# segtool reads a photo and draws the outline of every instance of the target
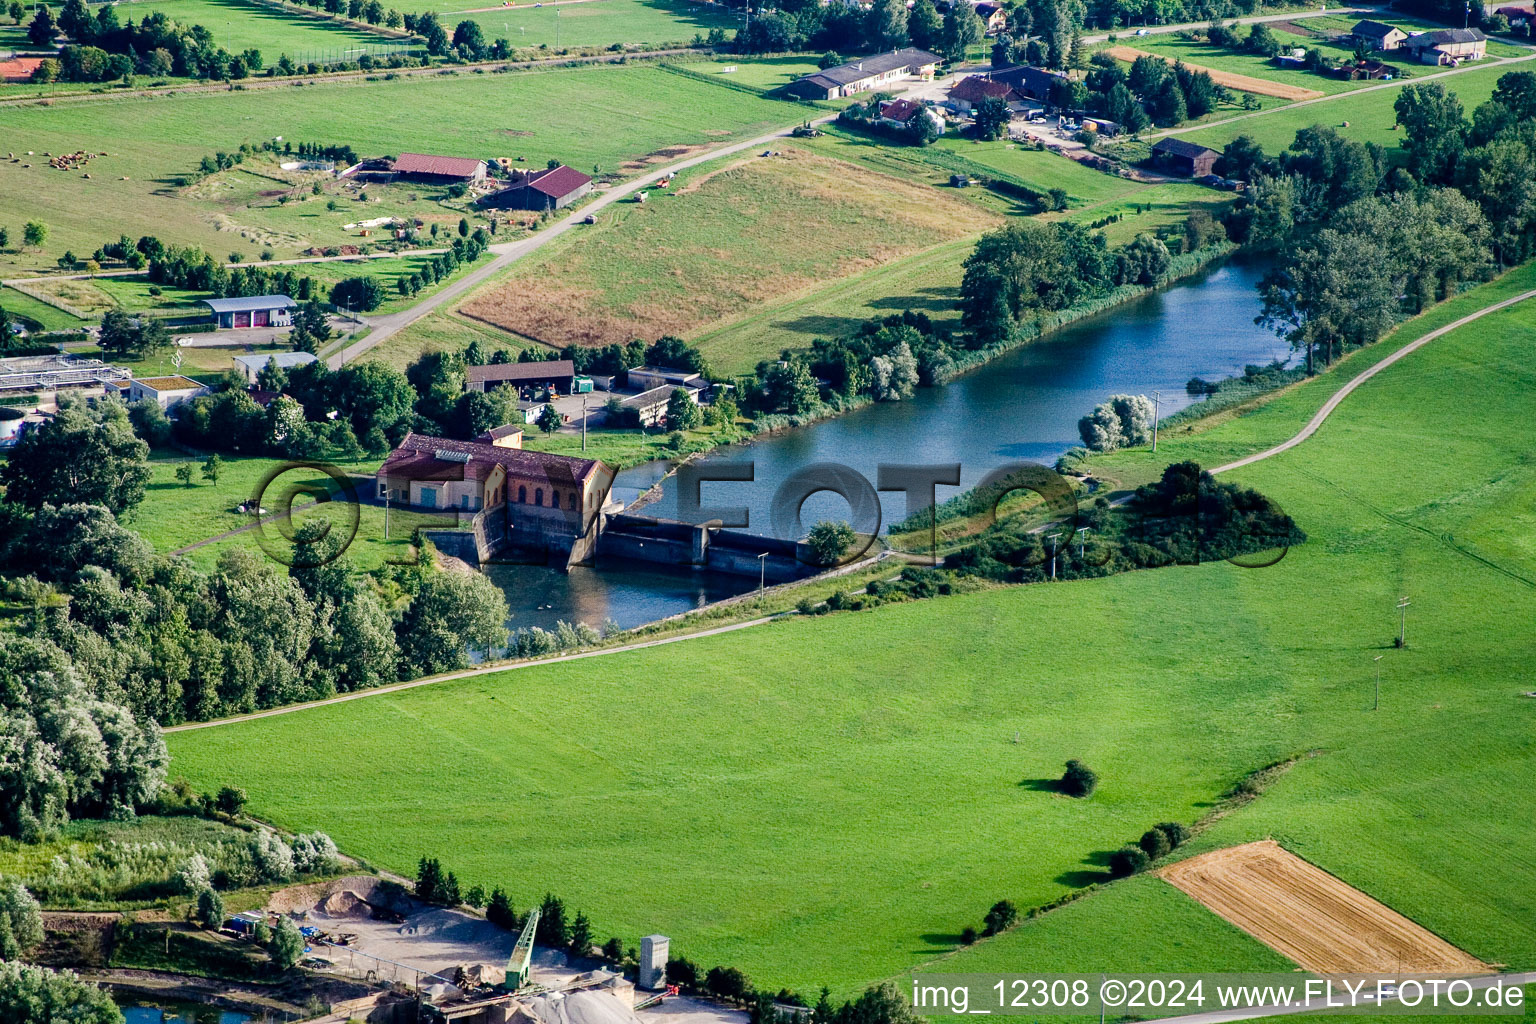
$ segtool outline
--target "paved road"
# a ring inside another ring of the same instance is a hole
[[[1535,289],[1487,306],[1442,327],[1432,331],[1381,360],[1354,377],[1330,397],[1300,432],[1281,444],[1261,452],[1237,460],[1211,470],[1212,475],[1243,467],[1274,456],[1295,447],[1312,436],[1349,394],[1380,372],[1439,337],[1490,314],[1535,297]]]

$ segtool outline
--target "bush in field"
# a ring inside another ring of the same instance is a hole
[[[0,963],[0,1019],[10,1024],[51,1024],[66,1020],[72,1024],[122,1024],[123,1016],[109,996],[94,985],[80,981],[73,973],[55,971],[14,962]]]
[[[268,951],[274,965],[279,972],[286,971],[297,962],[304,949],[304,940],[297,927],[293,922],[285,917],[280,920],[268,947]]]
[[[198,894],[195,913],[196,919],[203,928],[216,931],[223,923],[225,910],[224,903],[220,894],[211,888],[205,888]]]
[[[854,531],[847,522],[822,521],[816,524],[811,530],[806,542],[817,564],[823,566],[837,565],[844,553],[855,540]]]
[[[1079,798],[1086,798],[1094,792],[1098,783],[1098,777],[1094,771],[1077,759],[1072,759],[1066,762],[1065,771],[1060,780],[1060,790],[1067,795]]]
[[[42,942],[44,934],[40,905],[28,890],[17,882],[0,885],[0,959],[13,960],[28,953]]]
[[[997,903],[989,910],[984,919],[983,934],[989,936],[998,934],[1015,924],[1018,916],[1017,909],[1009,900],[1002,900]]]
[[[1112,877],[1117,878],[1125,878],[1143,871],[1149,866],[1150,861],[1146,853],[1139,847],[1127,845],[1111,854],[1109,866]]]
[[[256,872],[262,882],[278,882],[287,881],[292,876],[294,869],[294,859],[293,850],[271,830],[261,829],[251,841],[250,848]]]
[[[1156,860],[1166,855],[1172,848],[1168,836],[1161,830],[1154,828],[1147,831],[1141,836],[1138,845],[1150,860]]]
[[[301,873],[309,873],[333,870],[339,863],[339,854],[336,846],[329,836],[321,831],[308,834],[298,834],[293,839],[291,845],[294,869]]]
[[[1176,849],[1190,838],[1190,830],[1181,823],[1173,822],[1163,822],[1155,824],[1154,828],[1164,834],[1167,838],[1170,849]]]
[[[211,887],[211,871],[206,859],[199,853],[195,853],[183,862],[173,878],[173,882],[178,892],[190,895],[195,894]]]

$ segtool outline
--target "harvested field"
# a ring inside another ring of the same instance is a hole
[[[1209,74],[1215,83],[1232,89],[1294,101],[1320,98],[1326,94],[1321,91],[1283,84],[1278,82],[1220,70],[1186,62],[1185,66],[1192,71],[1203,71]],[[1107,48],[1106,52],[1120,61],[1132,62],[1139,56],[1163,56],[1132,47],[1116,45]]]
[[[1488,973],[1492,968],[1346,883],[1287,851],[1270,839],[1214,851],[1173,864],[1158,874],[1209,909],[1307,969],[1323,973],[1409,972]]]
[[[651,190],[647,203],[619,203],[602,213],[600,227],[547,255],[518,265],[512,275],[478,293],[459,308],[464,315],[551,345],[596,345],[685,333],[824,282],[845,278],[928,248],[977,233],[998,221],[994,215],[929,187],[798,149],[786,149],[778,157],[722,160],[685,175],[669,190]]]

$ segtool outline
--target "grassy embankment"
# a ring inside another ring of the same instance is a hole
[[[1296,450],[1232,475],[1278,500],[1312,538],[1275,567],[1258,572],[1221,563],[1126,574],[1111,579],[1009,589],[774,625],[665,648],[491,676],[236,726],[172,736],[174,768],[204,786],[239,781],[260,813],[294,827],[325,827],[349,848],[404,871],[423,853],[448,857],[463,879],[507,884],[521,905],[553,889],[590,914],[603,934],[666,930],[678,950],[705,963],[736,963],[763,984],[852,989],[954,951],[957,935],[999,897],[1032,907],[1104,878],[1103,855],[1158,820],[1194,821],[1250,770],[1313,750],[1262,798],[1220,820],[1191,849],[1270,835],[1485,960],[1536,967],[1530,819],[1520,785],[1536,705],[1518,695],[1535,648],[1526,623],[1536,566],[1527,416],[1536,312],[1519,306],[1430,344],[1352,395],[1318,435]],[[1147,877],[1115,886],[945,962],[969,970],[1046,966],[1211,969],[1276,966],[1275,958]],[[1291,435],[1347,373],[1451,317],[1534,283],[1528,269],[1438,309],[1330,376],[1290,390],[1248,416],[1163,443],[1156,462],[1139,450],[1106,461],[1105,471],[1146,474],[1185,456],[1211,465]],[[333,736],[328,765],[232,766],[237,750],[286,744],[296,732]],[[1104,780],[1091,800],[1068,801],[1042,785],[1072,756],[1085,758]],[[1397,597],[1413,596],[1408,649],[1391,651]],[[1383,711],[1370,713],[1371,658],[1384,652]],[[507,792],[516,792],[516,846],[504,844]],[[394,744],[387,775],[370,752],[381,734]],[[1434,453],[1405,466],[1404,451]]]

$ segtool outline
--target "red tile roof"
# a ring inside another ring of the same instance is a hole
[[[977,104],[988,98],[1007,99],[1014,91],[1007,83],[994,81],[981,76],[969,76],[949,90],[949,95],[951,99]]]
[[[591,182],[592,178],[566,165],[560,165],[554,168],[532,173],[523,181],[527,186],[553,198],[559,199],[574,192]]]
[[[503,466],[508,476],[535,483],[545,481],[556,486],[570,487],[588,481],[603,465],[597,461],[528,450],[500,447],[490,444],[421,435],[409,433],[381,466],[377,476],[418,480],[484,480],[496,465]]]
[[[462,158],[406,153],[402,153],[393,161],[393,168],[396,172],[467,178],[473,177],[482,167],[483,161],[471,158]]]
[[[922,105],[911,100],[903,99],[897,99],[882,104],[880,108],[881,117],[900,122],[906,122],[915,114],[922,109]]]

